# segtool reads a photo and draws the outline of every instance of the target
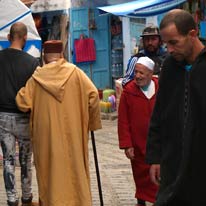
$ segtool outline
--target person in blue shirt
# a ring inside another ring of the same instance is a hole
[[[153,26],[149,26],[144,29],[141,36],[143,41],[143,49],[129,59],[126,72],[124,77],[123,78],[122,82],[122,86],[126,85],[128,82],[134,78],[134,67],[139,57],[146,56],[150,58],[155,62],[154,75],[159,75],[160,73],[162,63],[165,58],[167,54],[167,53],[166,49],[162,46],[162,42],[158,27]]]

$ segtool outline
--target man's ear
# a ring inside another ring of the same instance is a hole
[[[10,41],[10,34],[8,34],[7,37],[8,41]]]
[[[198,31],[194,29],[190,30],[188,34],[192,37],[196,37],[198,35]]]
[[[194,29],[190,30],[188,34],[192,42],[194,42],[194,41],[196,38],[198,34],[198,31]]]
[[[26,43],[27,37],[27,35],[24,35],[24,40]]]
[[[64,56],[63,51],[60,53],[60,57],[63,58],[64,58]]]

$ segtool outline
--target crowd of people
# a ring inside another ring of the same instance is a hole
[[[2,88],[0,92],[0,142],[3,153],[3,166],[4,180],[8,206],[18,206],[20,201],[22,206],[92,206],[89,168],[88,149],[89,131],[101,129],[101,122],[98,90],[93,83],[81,69],[66,60],[63,55],[63,42],[59,40],[50,40],[43,43],[43,60],[44,64],[40,66],[39,61],[35,58],[23,51],[27,38],[27,27],[21,22],[16,22],[11,27],[8,36],[10,47],[0,51],[0,83]],[[118,126],[119,148],[124,150],[126,157],[130,160],[134,181],[136,186],[135,197],[137,201],[137,206],[145,206],[147,201],[157,206],[189,206],[206,205],[204,194],[206,167],[204,167],[205,126],[204,121],[206,115],[205,102],[206,98],[204,80],[206,73],[206,48],[198,37],[198,32],[195,20],[189,12],[179,9],[173,9],[166,14],[161,21],[159,28],[151,26],[144,29],[142,33],[143,49],[129,59],[127,69],[122,82],[123,87],[118,110]],[[19,145],[19,158],[21,169],[21,186],[22,192],[20,200],[16,187],[15,172],[16,140]],[[39,197],[39,202],[32,202],[32,153],[34,160],[37,178]],[[167,49],[163,46],[163,42]]]

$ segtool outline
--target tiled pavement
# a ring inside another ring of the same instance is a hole
[[[134,196],[135,189],[129,160],[125,156],[123,151],[119,150],[118,146],[117,131],[117,120],[109,121],[111,120],[102,120],[103,125],[103,129],[99,130],[95,132],[95,139],[99,165],[102,187],[104,206],[135,206],[136,200]],[[90,152],[90,162],[91,182],[93,202],[93,206],[98,206],[100,205],[96,174],[92,145],[91,140],[89,144]],[[4,188],[3,183],[2,168],[0,165],[0,206],[6,206],[6,197]],[[34,200],[38,199],[37,183],[35,177],[35,169],[33,168],[34,172],[33,179],[33,188]],[[19,177],[20,171],[19,167],[16,168],[17,180],[17,186],[20,192],[20,182]]]

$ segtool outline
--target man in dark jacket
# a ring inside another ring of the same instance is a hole
[[[152,181],[160,186],[156,201],[155,206],[202,206],[206,205],[205,193],[206,177],[205,155],[206,139],[205,121],[206,113],[206,94],[205,90],[206,86],[205,80],[206,72],[206,49],[199,39],[196,24],[191,14],[183,10],[176,9],[167,13],[160,23],[160,31],[163,41],[167,44],[167,48],[170,55],[164,62],[159,83],[159,87],[156,102],[150,124],[147,146],[147,163],[151,164],[150,173]]]

